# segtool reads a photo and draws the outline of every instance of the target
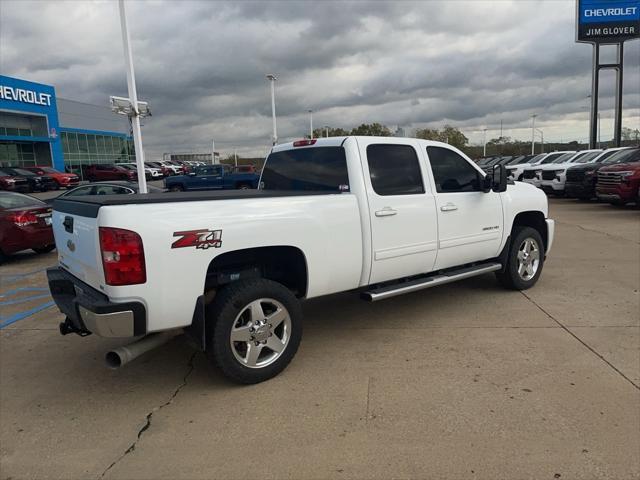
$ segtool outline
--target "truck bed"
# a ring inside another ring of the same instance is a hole
[[[187,192],[170,192],[122,195],[91,195],[63,198],[54,200],[53,209],[57,211],[87,217],[96,218],[99,210],[103,206],[109,206],[139,204],[150,204],[225,200],[244,199],[258,199],[280,197],[293,197],[315,195],[337,195],[341,193],[329,191],[290,191],[260,190],[251,189],[247,190],[222,190]]]

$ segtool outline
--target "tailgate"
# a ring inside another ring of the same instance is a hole
[[[66,270],[87,284],[97,289],[103,284],[103,277],[98,234],[98,219],[66,212],[57,211],[54,203],[53,218],[52,222],[59,263]]]

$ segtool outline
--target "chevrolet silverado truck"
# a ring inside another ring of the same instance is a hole
[[[487,174],[460,151],[446,144],[419,139],[378,137],[335,137],[299,141],[275,146],[267,157],[257,190],[79,197],[54,201],[53,223],[59,265],[46,273],[53,298],[67,319],[60,326],[61,333],[94,334],[105,337],[142,337],[107,353],[106,363],[115,369],[181,332],[231,379],[244,384],[265,381],[282,371],[295,355],[302,336],[302,300],[347,291],[359,292],[364,300],[376,301],[492,272],[504,287],[523,291],[537,283],[554,237],[554,221],[548,218],[548,201],[543,192],[522,182],[508,184],[504,165]]]
[[[229,165],[207,165],[195,167],[194,171],[184,175],[180,175],[169,177],[165,179],[165,188],[170,191],[175,191],[229,189],[255,189],[258,185],[259,175],[252,173],[234,173]]]

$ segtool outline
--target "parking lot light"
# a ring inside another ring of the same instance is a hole
[[[270,82],[271,92],[272,119],[273,128],[272,141],[272,145],[276,146],[277,142],[277,128],[276,123],[275,100],[275,84],[277,77],[273,74],[267,74],[266,77]]]

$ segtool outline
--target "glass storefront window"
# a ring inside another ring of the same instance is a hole
[[[78,149],[79,153],[83,153],[85,154],[89,153],[89,150],[87,142],[87,135],[85,134],[77,134],[78,144]]]
[[[97,153],[96,139],[96,135],[86,135],[88,144],[89,152],[93,154]]]

